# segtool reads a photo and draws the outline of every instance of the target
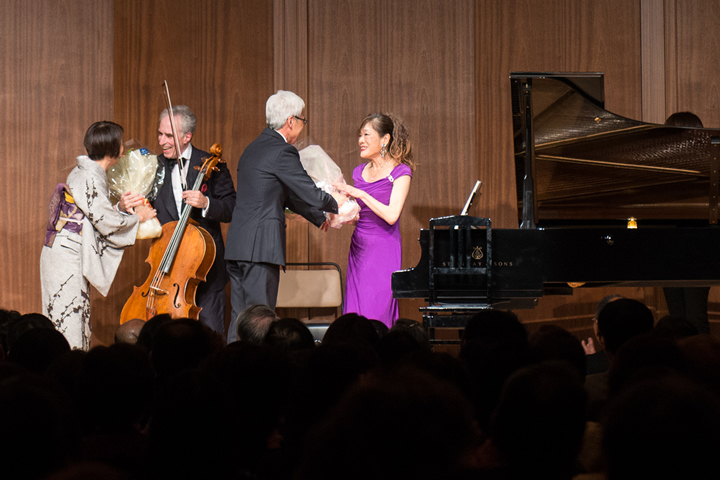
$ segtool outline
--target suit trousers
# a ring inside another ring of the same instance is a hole
[[[231,299],[232,309],[231,320],[228,330],[227,342],[231,343],[237,340],[237,318],[247,307],[258,304],[265,305],[274,310],[277,302],[280,266],[276,264],[250,262],[234,260],[227,260],[227,269],[231,283]]]
[[[225,328],[225,316],[226,296],[224,288],[219,290],[216,285],[212,285],[205,282],[201,282],[196,293],[196,302],[198,306],[202,308],[199,315],[200,322],[222,335]]]

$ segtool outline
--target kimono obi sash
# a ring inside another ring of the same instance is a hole
[[[83,224],[83,220],[85,216],[75,203],[68,185],[64,183],[60,183],[54,189],[49,206],[49,215],[44,246],[52,246],[57,233],[64,229],[72,233],[81,234]]]

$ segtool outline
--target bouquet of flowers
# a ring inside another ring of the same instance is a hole
[[[130,191],[144,196],[147,204],[155,198],[164,178],[164,169],[160,168],[157,156],[150,153],[148,149],[134,140],[125,143],[126,154],[120,158],[117,164],[108,169],[107,173],[112,203],[116,204],[124,193]],[[162,228],[156,217],[140,224],[137,235],[137,239],[156,238],[162,234]],[[148,208],[145,205],[135,209]]]
[[[331,185],[337,182],[341,182],[345,183],[341,170],[326,152],[318,145],[311,144],[303,148],[299,151],[301,163],[308,174],[313,180],[317,187],[330,194],[337,190]],[[355,199],[348,199],[339,209],[339,214],[326,214],[330,226],[334,228],[339,228],[345,223],[352,221],[360,213],[360,207]]]

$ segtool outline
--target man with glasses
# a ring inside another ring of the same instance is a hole
[[[236,325],[237,316],[249,306],[259,304],[275,309],[277,298],[280,266],[285,266],[285,207],[302,216],[318,227],[322,227],[325,221],[324,212],[337,213],[338,202],[343,203],[345,198],[336,193],[332,196],[319,189],[302,167],[297,149],[293,146],[308,121],[302,111],[306,105],[301,98],[292,92],[280,90],[269,98],[266,104],[266,115],[267,127],[244,151],[238,163],[237,178],[237,199],[227,237],[225,256],[231,281],[232,320],[228,332],[228,343],[237,339]]]

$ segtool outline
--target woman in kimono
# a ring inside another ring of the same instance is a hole
[[[114,208],[110,200],[106,170],[116,164],[123,152],[122,139],[124,130],[120,125],[107,121],[101,121],[90,126],[85,135],[84,144],[87,154],[77,157],[77,165],[70,173],[65,184],[59,184],[55,189],[49,207],[49,218],[44,246],[42,250],[40,262],[43,314],[52,320],[56,327],[66,338],[73,349],[89,350],[91,333],[90,318],[90,283],[103,295],[107,295],[126,247],[134,244],[139,222],[155,217],[155,209],[142,209],[137,215],[123,213]]]

